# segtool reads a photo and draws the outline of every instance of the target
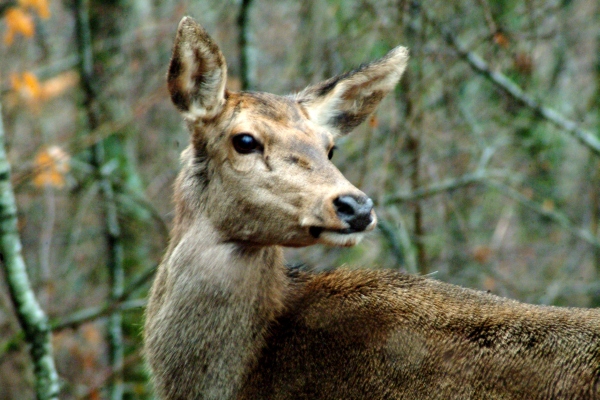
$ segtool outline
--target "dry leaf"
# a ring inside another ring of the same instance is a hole
[[[79,80],[79,75],[74,71],[68,71],[42,82],[41,85],[41,91],[40,96],[42,100],[50,99],[60,95],[77,84]]]
[[[542,209],[547,212],[551,212],[554,210],[555,206],[553,200],[549,199],[545,199],[542,204]]]
[[[491,248],[487,246],[481,245],[483,246],[478,246],[474,248],[473,253],[473,257],[478,263],[483,264],[487,263],[490,259],[493,253]]]
[[[33,18],[26,12],[22,8],[12,7],[5,12],[5,21],[7,28],[4,38],[4,43],[10,46],[13,42],[15,34],[19,33],[26,37],[32,37],[34,33],[34,25]]]
[[[20,94],[24,98],[29,101],[37,101],[41,99],[42,89],[40,84],[37,78],[32,72],[26,71],[20,75],[16,73],[11,74],[10,80],[12,88]]]
[[[24,8],[29,8],[35,10],[41,19],[46,19],[50,17],[49,5],[48,0],[19,0],[19,5]]]
[[[498,45],[503,48],[507,48],[508,47],[510,43],[508,38],[504,33],[500,32],[496,32],[493,37],[493,41]]]
[[[376,115],[372,115],[369,119],[368,123],[371,128],[375,128],[378,127],[379,123],[378,118],[377,119]]]
[[[39,152],[35,159],[35,174],[33,180],[34,185],[38,187],[44,187],[48,186],[58,188],[64,187],[65,183],[65,175],[70,170],[69,163],[69,155],[58,146],[52,146]]]
[[[26,71],[20,75],[16,73],[11,74],[10,79],[12,89],[16,91],[20,96],[29,102],[33,103],[50,99],[60,95],[69,89],[73,87],[78,83],[79,77],[77,73],[73,71],[68,71],[42,82],[41,83],[33,73]]]
[[[528,54],[523,52],[518,52],[514,57],[514,63],[515,67],[521,74],[526,75],[530,75],[533,71],[534,65],[532,57]]]

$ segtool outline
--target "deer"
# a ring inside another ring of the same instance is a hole
[[[349,72],[310,86],[296,94],[283,96],[260,92],[235,92],[226,89],[227,67],[224,56],[211,36],[189,16],[179,23],[167,76],[169,94],[190,132],[190,145],[181,153],[181,169],[174,185],[175,214],[169,244],[150,291],[144,330],[144,351],[158,398],[169,399],[600,399],[600,314],[599,310],[532,305],[394,270],[349,270],[341,268],[326,272],[313,272],[285,267],[283,248],[316,245],[353,246],[377,226],[373,202],[343,176],[331,161],[335,139],[350,132],[371,115],[384,96],[396,87],[408,63],[408,49],[396,46],[383,57]]]

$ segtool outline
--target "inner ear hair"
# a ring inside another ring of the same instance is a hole
[[[190,17],[184,17],[179,24],[168,72],[168,87],[173,103],[182,114],[189,120],[210,119],[219,114],[225,101],[225,85],[227,77],[227,69],[225,59],[218,46],[203,28]]]
[[[304,106],[312,120],[338,134],[347,134],[365,120],[375,109],[388,92],[394,89],[406,68],[408,59],[408,50],[404,47],[400,46],[393,49],[382,58],[369,64],[365,64],[353,71],[332,78],[307,88],[296,96],[298,102]]]

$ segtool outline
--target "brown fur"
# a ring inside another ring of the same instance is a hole
[[[403,48],[394,49],[383,59],[309,88],[292,98],[260,93],[225,93],[226,68],[220,51],[204,30],[189,18],[182,19],[169,71],[169,87],[174,102],[186,119],[191,133],[191,145],[182,153],[182,169],[175,185],[176,216],[170,244],[151,291],[145,329],[145,350],[159,397],[169,399],[600,399],[600,314],[597,310],[569,309],[529,305],[427,279],[388,271],[338,271],[316,275],[292,271],[284,268],[281,246],[305,246],[315,244],[353,245],[363,233],[344,233],[348,225],[337,215],[333,200],[345,195],[362,196],[326,158],[336,136],[346,133],[365,119],[385,94],[394,88],[406,65],[407,53]],[[243,132],[259,139],[262,150],[245,154],[237,152],[232,139]],[[375,226],[374,216],[366,231]]]

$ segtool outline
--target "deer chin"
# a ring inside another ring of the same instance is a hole
[[[347,230],[329,230],[319,227],[312,227],[309,229],[310,235],[317,239],[317,243],[325,244],[329,246],[346,247],[350,247],[359,243],[362,239],[364,237],[365,231],[357,232],[350,232]]]
[[[329,246],[348,247],[353,246],[357,244],[364,238],[365,232],[344,233],[337,231],[329,231],[325,230],[319,235],[318,242]]]

